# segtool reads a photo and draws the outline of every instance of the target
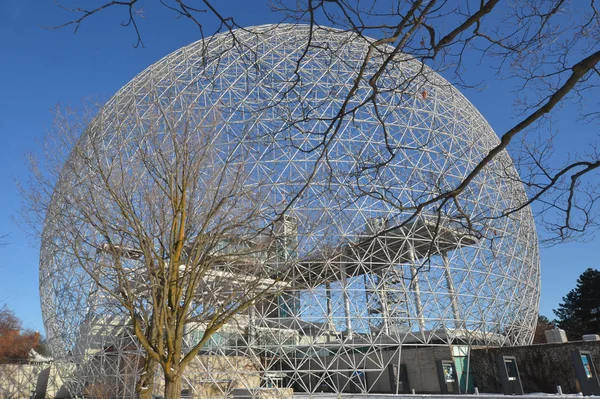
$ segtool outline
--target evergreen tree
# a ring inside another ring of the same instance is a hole
[[[588,267],[578,278],[576,287],[563,297],[563,302],[559,304],[559,308],[554,310],[558,320],[558,326],[566,331],[569,339],[580,340],[582,335],[587,334],[596,334],[600,333],[600,271]]]

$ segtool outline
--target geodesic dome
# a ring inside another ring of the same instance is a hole
[[[40,270],[42,309],[48,337],[60,374],[74,394],[102,385],[111,385],[113,395],[132,396],[139,371],[140,348],[123,313],[114,301],[109,301],[72,251],[74,199],[88,194],[79,191],[81,184],[96,179],[79,159],[92,146],[107,164],[114,153],[125,154],[123,170],[140,164],[137,156],[150,136],[161,138],[161,131],[184,120],[186,129],[210,129],[210,156],[204,160],[207,171],[219,164],[244,169],[243,188],[260,193],[261,216],[267,224],[279,217],[275,230],[281,235],[286,268],[285,290],[263,298],[213,337],[186,373],[187,390],[209,396],[229,395],[233,389],[275,386],[301,392],[398,392],[398,381],[393,386],[390,367],[403,365],[401,348],[418,346],[523,345],[531,342],[539,309],[539,259],[534,223],[529,207],[504,216],[527,199],[509,155],[503,152],[478,174],[456,201],[430,203],[415,214],[415,207],[456,186],[499,140],[472,104],[442,77],[409,56],[399,56],[382,70],[376,102],[368,80],[382,64],[387,48],[367,62],[364,75],[356,81],[370,42],[352,33],[304,26],[281,25],[256,27],[222,34],[188,45],[155,63],[128,83],[106,104],[80,139],[56,188],[44,230]],[[96,255],[94,226],[74,225],[88,231],[90,263]],[[189,328],[188,345],[200,340],[202,324]],[[145,174],[122,179],[133,192]]]

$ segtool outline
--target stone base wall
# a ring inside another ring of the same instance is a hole
[[[493,393],[503,392],[499,373],[496,363],[497,356],[512,356],[516,358],[524,393],[534,393],[538,392],[551,393],[557,393],[557,385],[560,385],[564,393],[577,393],[581,391],[577,380],[574,366],[570,354],[575,350],[590,351],[596,370],[600,370],[600,341],[587,342],[580,341],[564,343],[532,345],[528,346],[472,349],[470,362],[475,384],[480,392]]]

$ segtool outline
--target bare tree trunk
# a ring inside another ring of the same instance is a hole
[[[146,356],[139,380],[136,387],[136,391],[138,395],[139,399],[152,399],[154,389],[154,385],[155,371],[158,364],[156,360]]]
[[[165,399],[181,399],[182,380],[182,376],[181,372],[177,373],[171,373],[170,376],[165,371]]]

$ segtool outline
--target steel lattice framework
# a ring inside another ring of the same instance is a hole
[[[128,83],[108,102],[78,144],[93,136],[107,149],[139,143],[166,112],[195,115],[199,124],[209,113],[215,125],[212,135],[224,138],[214,146],[220,163],[231,153],[241,153],[248,172],[245,185],[266,191],[264,207],[281,207],[291,203],[282,224],[290,273],[284,291],[266,298],[217,333],[185,374],[191,392],[220,396],[237,387],[277,386],[294,388],[295,392],[373,392],[374,382],[387,375],[390,364],[402,364],[402,345],[523,345],[531,342],[537,317],[540,281],[537,239],[530,207],[502,217],[527,199],[510,157],[504,152],[483,169],[457,201],[427,206],[416,216],[411,208],[458,184],[499,140],[491,128],[471,103],[440,75],[408,56],[399,56],[380,75],[378,101],[368,101],[373,92],[368,80],[384,59],[376,54],[367,65],[365,75],[357,82],[358,71],[368,50],[369,41],[350,33],[304,26],[277,25],[256,27],[215,36],[186,46],[155,63]],[[61,247],[63,197],[56,194],[45,225],[40,270],[42,309],[49,341],[59,370],[72,392],[83,392],[90,384],[108,382],[116,396],[133,396],[141,349],[130,330],[128,320],[103,299],[102,293]],[[76,184],[65,174],[56,187],[58,194],[74,190]],[[186,337],[190,343],[198,340],[202,329],[195,326]],[[340,108],[348,111],[340,119]]]

